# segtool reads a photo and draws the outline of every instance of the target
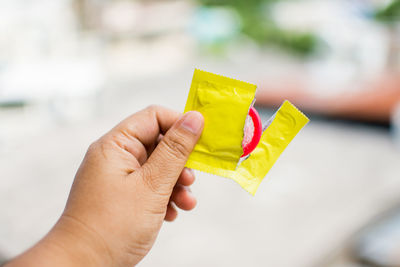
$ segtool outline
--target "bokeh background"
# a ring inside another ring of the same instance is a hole
[[[268,118],[284,99],[288,99],[310,116],[311,121],[293,141],[266,177],[254,198],[230,180],[198,172],[193,190],[198,198],[198,207],[191,213],[181,212],[177,222],[165,224],[153,249],[139,266],[240,266],[315,267],[400,266],[400,66],[400,0],[211,0],[173,1],[95,0],[0,0],[0,262],[13,257],[36,242],[52,227],[63,210],[73,178],[88,145],[125,117],[151,104],[158,104],[183,111],[194,67],[258,84],[256,105],[264,119]]]

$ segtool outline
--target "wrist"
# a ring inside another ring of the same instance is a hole
[[[58,251],[71,261],[76,266],[113,266],[112,256],[107,244],[101,236],[93,229],[75,217],[63,214],[55,226],[46,237],[44,241],[49,246],[53,247],[53,250]]]
[[[82,223],[72,217],[63,215],[46,237],[33,247],[24,253],[7,263],[4,267],[33,266],[61,266],[113,266],[112,258],[105,243],[98,234]]]

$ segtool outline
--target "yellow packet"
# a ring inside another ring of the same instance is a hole
[[[263,133],[261,137],[260,141],[255,149],[248,158],[241,162],[235,171],[227,171],[225,177],[231,178],[241,185],[241,187],[253,195],[255,194],[261,182],[279,157],[288,145],[297,134],[309,121],[307,117],[293,105],[288,101],[284,101],[284,102],[275,114],[271,118],[269,121],[270,123]]]
[[[233,179],[242,186],[245,190],[254,195],[262,180],[287,146],[299,131],[308,123],[309,119],[289,102],[285,101],[272,118],[268,121],[268,125],[263,132],[259,143],[249,157],[240,159],[243,153],[242,142],[244,135],[244,125],[250,107],[254,100],[256,86],[251,84],[202,71],[196,69],[193,78],[185,111],[196,110],[203,114],[205,120],[203,133],[186,163],[186,167]]]
[[[200,111],[204,118],[204,128],[201,136],[186,164],[187,167],[223,176],[225,170],[235,170],[240,158],[243,153],[242,144],[244,124],[251,104],[255,96],[256,86],[248,83],[214,74],[196,69],[193,78],[187,102],[185,108],[185,112],[192,110]]]

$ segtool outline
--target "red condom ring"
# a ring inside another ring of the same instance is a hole
[[[252,139],[249,143],[244,146],[243,151],[243,155],[240,157],[244,157],[248,155],[255,149],[259,142],[261,138],[262,132],[262,126],[261,119],[258,113],[254,107],[252,106],[249,111],[249,115],[251,118],[254,126],[254,130],[253,134]]]

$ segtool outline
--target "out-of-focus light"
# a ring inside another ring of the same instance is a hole
[[[215,7],[211,8],[207,7],[204,7],[196,9],[191,27],[189,29],[190,33],[194,35],[200,42],[207,43],[213,43],[221,41],[227,40],[235,36],[239,32],[240,28],[240,20],[238,15],[233,9],[227,8]]]

